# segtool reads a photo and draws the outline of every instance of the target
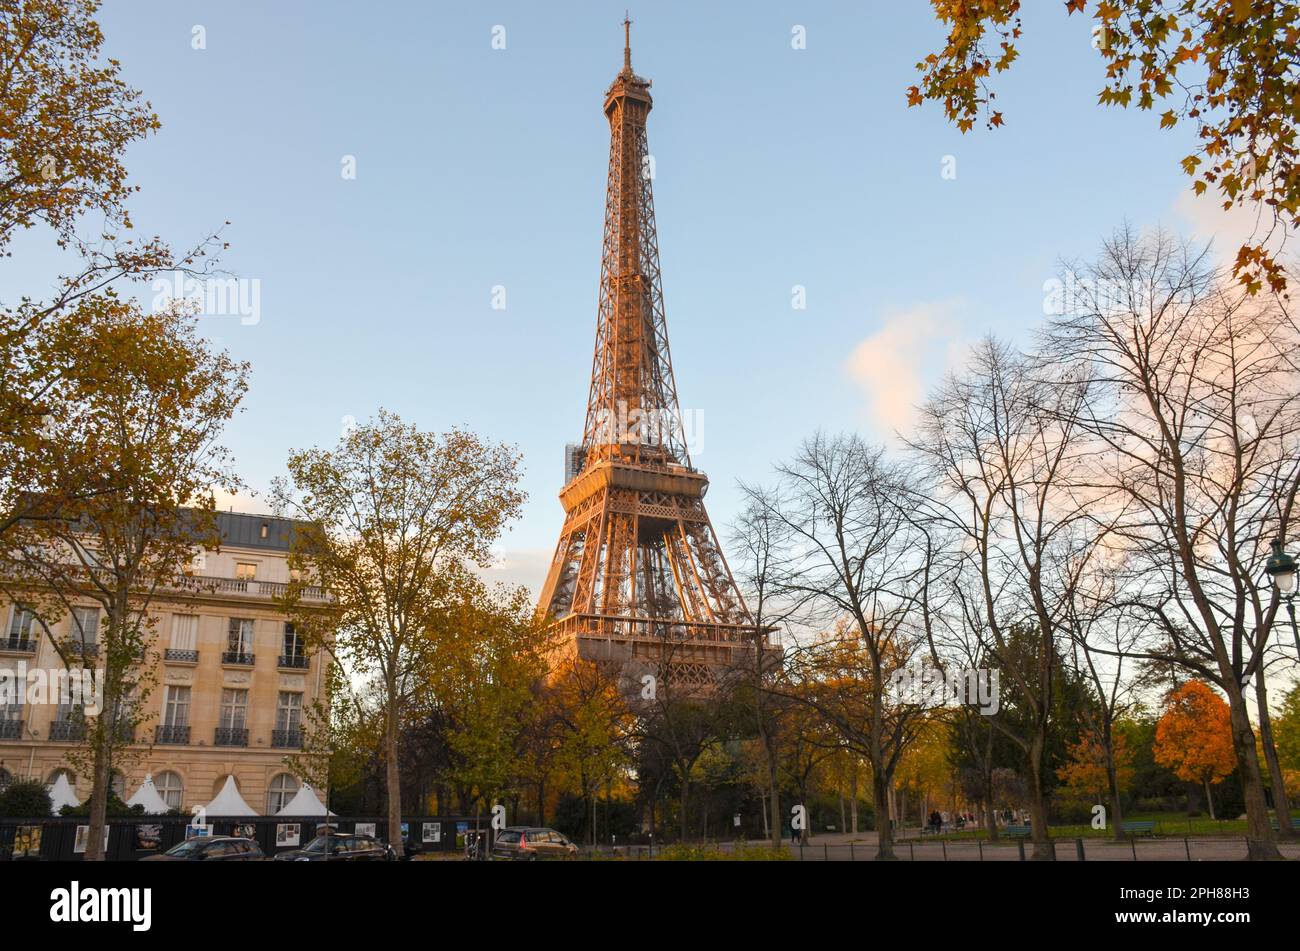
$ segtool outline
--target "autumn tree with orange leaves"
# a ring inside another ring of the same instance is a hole
[[[1172,770],[1181,780],[1200,783],[1204,786],[1211,818],[1216,818],[1210,785],[1227,777],[1236,767],[1229,707],[1204,681],[1192,680],[1173,692],[1157,725],[1154,751],[1156,762]]]
[[[1215,188],[1225,211],[1237,206],[1258,213],[1256,234],[1237,251],[1236,276],[1254,293],[1266,283],[1276,292],[1287,286],[1283,266],[1267,247],[1273,237],[1296,227],[1300,198],[1297,133],[1300,111],[1300,3],[1285,0],[1065,0],[1066,12],[1093,15],[1093,42],[1106,68],[1106,80],[1098,96],[1099,104],[1157,112],[1161,130],[1191,122],[1200,144],[1180,162],[1198,195]],[[1004,124],[1003,114],[995,108],[991,77],[1010,68],[1020,53],[1022,0],[931,0],[937,18],[949,31],[944,47],[919,61],[920,83],[906,90],[909,106],[935,101],[964,134],[982,117],[990,129]]]

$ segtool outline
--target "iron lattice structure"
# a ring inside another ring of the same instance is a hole
[[[596,339],[583,441],[578,456],[583,462],[559,494],[567,515],[539,604],[565,645],[575,645],[581,658],[654,669],[684,687],[707,689],[760,643],[757,630],[726,562],[703,502],[709,479],[691,465],[672,369],[663,300],[652,191],[653,175],[645,125],[652,106],[649,81],[632,72],[626,21],[623,68],[606,92],[604,107],[611,135]]]

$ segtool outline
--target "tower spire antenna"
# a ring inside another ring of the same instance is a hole
[[[632,21],[630,19],[630,11],[625,11],[625,21],[624,19],[625,35],[624,69],[631,72],[630,39],[630,26]]]

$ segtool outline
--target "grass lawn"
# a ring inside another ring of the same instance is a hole
[[[1246,819],[1225,819],[1215,820],[1205,816],[1191,817],[1179,812],[1140,812],[1124,815],[1123,822],[1152,821],[1156,823],[1153,834],[1157,836],[1170,836],[1245,835],[1247,827]],[[1062,838],[1114,838],[1114,828],[1098,830],[1092,828],[1090,824],[1072,825],[1054,825],[1050,827],[1051,836]],[[935,836],[925,835],[924,840],[970,841],[987,838],[984,830],[980,828],[946,833]],[[1000,829],[999,842],[1014,843],[1016,839],[1006,836]]]

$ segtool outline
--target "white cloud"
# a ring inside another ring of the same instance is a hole
[[[1184,222],[1192,237],[1201,242],[1213,242],[1213,256],[1222,265],[1230,265],[1235,262],[1238,250],[1245,243],[1263,239],[1268,235],[1273,223],[1270,210],[1259,205],[1235,206],[1225,211],[1217,191],[1198,196],[1188,189],[1180,193],[1174,204],[1174,211]],[[1276,252],[1278,234],[1266,243]]]
[[[249,514],[268,514],[270,505],[265,501],[257,498],[256,493],[251,491],[231,493],[220,487],[214,485],[212,492],[215,502],[216,511],[231,511]]]
[[[906,432],[916,419],[916,407],[924,401],[927,389],[947,370],[956,365],[968,348],[956,316],[960,304],[950,301],[921,304],[906,310],[886,312],[881,328],[857,345],[846,362],[847,372],[867,396],[867,415],[883,433]]]
[[[483,579],[490,582],[502,582],[513,585],[522,585],[528,588],[536,598],[545,580],[554,553],[552,549],[519,549],[515,550],[496,550],[493,562],[488,568],[477,571]]]

